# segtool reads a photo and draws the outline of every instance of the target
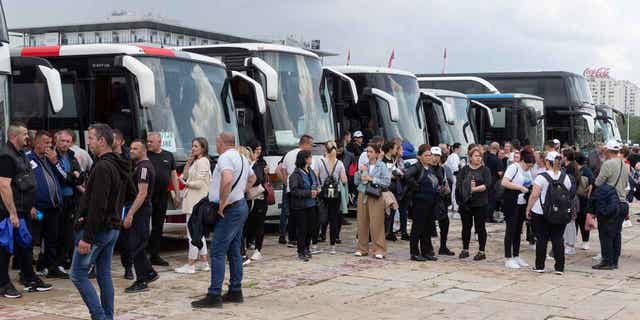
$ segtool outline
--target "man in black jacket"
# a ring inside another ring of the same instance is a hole
[[[58,161],[55,167],[55,173],[61,185],[63,198],[62,207],[59,224],[59,246],[57,251],[58,255],[58,265],[66,268],[70,267],[73,250],[73,223],[76,211],[78,198],[80,191],[76,188],[83,183],[80,166],[75,157],[75,153],[70,148],[72,144],[72,133],[67,129],[56,132],[55,137],[55,148]]]
[[[111,128],[104,124],[95,124],[90,127],[88,133],[88,147],[97,158],[89,174],[85,195],[81,199],[78,212],[80,217],[77,222],[78,231],[76,236],[78,240],[74,253],[70,275],[72,281],[78,290],[94,319],[113,318],[114,310],[114,295],[111,271],[113,249],[117,240],[124,210],[123,205],[126,200],[131,200],[135,189],[130,177],[130,164],[112,152],[113,136]],[[96,275],[101,293],[99,299],[92,284],[88,279],[89,267],[96,264]]]

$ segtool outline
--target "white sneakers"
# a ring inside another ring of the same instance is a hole
[[[597,261],[602,260],[602,256],[600,252],[599,254],[593,257],[592,258],[592,259]]]
[[[574,255],[576,254],[576,250],[575,247],[567,246],[565,248],[565,255]]]
[[[583,242],[581,248],[583,250],[589,250],[590,248],[590,246],[588,242]]]
[[[334,245],[330,247],[330,249],[329,254],[334,255],[337,253],[336,248],[336,246]]]
[[[322,252],[321,248],[320,250],[317,245],[312,245],[310,249],[311,254],[318,254]]]
[[[257,250],[256,249],[251,257],[251,260],[258,261],[263,259],[263,256],[260,251]]]
[[[376,254],[375,257],[377,259],[384,259],[384,256],[381,254]]]
[[[204,261],[198,261],[197,263],[196,261],[195,267],[196,271],[210,271],[210,267],[208,262]]]
[[[529,267],[529,264],[520,257],[519,256],[517,257],[511,258],[506,260],[505,263],[505,267],[509,269],[518,269],[526,267]]]
[[[180,267],[173,270],[177,273],[184,274],[194,274],[196,271],[196,267],[194,263],[193,265],[188,263]]]
[[[632,224],[630,220],[625,220],[622,225],[623,229],[624,228],[632,227]]]
[[[193,274],[197,272],[198,271],[210,271],[209,262],[199,261],[194,264],[190,264],[188,263],[180,267],[173,270],[177,273],[186,274]]]
[[[520,267],[520,266],[515,259],[511,258],[509,259],[507,259],[505,263],[505,267],[509,269],[519,269]]]
[[[356,251],[354,254],[354,256],[361,257],[365,255],[360,251]]]

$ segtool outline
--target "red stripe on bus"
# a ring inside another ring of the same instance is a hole
[[[60,46],[40,46],[38,47],[30,47],[22,48],[21,52],[21,56],[28,57],[26,56],[41,57],[45,57],[60,56]]]
[[[149,55],[166,56],[172,57],[176,56],[174,51],[170,49],[154,47],[144,46],[137,46],[140,48],[144,51],[144,53]]]

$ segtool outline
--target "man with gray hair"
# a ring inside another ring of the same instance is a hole
[[[249,161],[235,149],[235,138],[232,133],[224,132],[217,137],[216,145],[219,156],[218,161],[212,175],[212,181],[209,187],[209,200],[218,205],[218,211],[219,219],[214,228],[210,247],[211,265],[211,284],[205,297],[191,303],[193,308],[221,308],[223,302],[240,303],[244,301],[241,287],[243,272],[243,264],[241,252],[243,227],[248,215],[249,210],[244,195],[249,186],[253,186],[256,178]],[[221,294],[227,257],[229,261],[230,275],[228,292],[222,297]]]

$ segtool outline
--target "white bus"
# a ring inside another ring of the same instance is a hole
[[[161,133],[164,149],[172,152],[179,166],[185,162],[190,152],[192,139],[201,135],[213,144],[217,135],[223,131],[233,132],[237,137],[236,116],[231,91],[231,82],[245,83],[249,94],[253,94],[260,108],[265,108],[262,96],[262,86],[241,74],[228,71],[223,63],[216,59],[196,54],[161,48],[113,44],[91,44],[87,45],[53,46],[16,48],[11,54],[16,56],[45,58],[61,73],[62,81],[64,108],[56,114],[42,108],[28,112],[12,110],[12,120],[21,120],[34,129],[56,130],[69,128],[75,132],[80,145],[84,148],[88,126],[97,122],[105,123],[122,131],[127,142],[137,138],[146,138],[146,134],[152,131]],[[167,219],[168,223],[185,223],[185,216],[170,205]],[[216,157],[216,148],[209,148],[210,156]]]

